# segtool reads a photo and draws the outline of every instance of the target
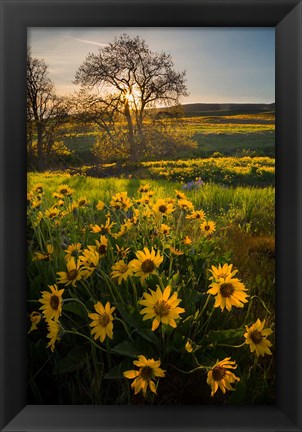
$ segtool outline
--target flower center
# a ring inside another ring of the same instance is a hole
[[[36,190],[37,193],[42,193],[43,192],[43,188],[42,187],[38,187]]]
[[[145,367],[141,368],[140,373],[141,377],[145,380],[150,380],[153,376],[153,371],[151,367],[149,366],[143,366]]]
[[[256,345],[261,343],[262,337],[263,337],[260,331],[256,330],[255,330],[250,333],[250,337],[254,344],[256,344]]]
[[[56,215],[56,213],[50,213],[49,216],[50,219],[54,218]]]
[[[101,255],[107,254],[106,253],[106,249],[107,251],[106,245],[100,245],[98,250]]]
[[[218,366],[213,369],[212,374],[214,381],[219,381],[224,377],[225,373],[225,369],[222,367]]]
[[[103,235],[107,233],[109,231],[108,228],[104,227],[101,227],[100,234]]]
[[[153,261],[149,259],[148,259],[143,262],[141,267],[144,273],[150,273],[154,270],[155,266]]]
[[[67,189],[64,188],[60,190],[60,193],[65,194],[67,193]]]
[[[210,230],[210,226],[209,225],[205,225],[204,230],[206,231]]]
[[[126,264],[121,264],[119,270],[120,273],[122,274],[126,273],[128,269],[128,265]]]
[[[200,214],[196,214],[195,218],[196,216],[196,219],[200,219],[201,217],[201,215]]]
[[[110,320],[109,315],[107,314],[102,314],[99,319],[99,322],[102,327],[106,327],[109,324]]]
[[[77,275],[78,275],[78,271],[75,269],[70,270],[67,274],[67,276],[68,280],[72,280],[76,279]]]
[[[169,314],[170,308],[169,304],[164,300],[160,301],[157,301],[154,306],[154,309],[155,313],[161,317],[163,316],[167,316]]]
[[[227,298],[231,296],[234,292],[235,290],[232,284],[230,283],[222,283],[220,287],[220,295],[221,293],[222,297]]]
[[[55,295],[52,295],[50,299],[50,305],[53,310],[58,310],[59,305],[60,301],[59,302],[59,297]]]
[[[32,322],[33,322],[37,321],[40,316],[41,315],[37,312],[32,312],[31,317],[30,317]]]
[[[168,210],[167,209],[166,205],[160,205],[159,207],[159,211],[162,213],[164,213]]]
[[[80,200],[78,204],[80,207],[85,205],[86,203],[86,201],[85,200],[81,200],[81,202]]]

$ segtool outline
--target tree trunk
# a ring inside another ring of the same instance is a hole
[[[137,129],[140,140],[140,148],[144,148],[146,143],[145,136],[143,130],[142,116],[137,116]]]
[[[42,171],[43,169],[44,164],[43,155],[43,128],[41,123],[39,122],[37,125],[37,167],[39,171]]]
[[[133,124],[129,107],[128,100],[127,102],[126,100],[125,105],[124,113],[127,120],[128,128],[128,136],[130,147],[130,153],[132,161],[137,162],[138,158],[138,154],[136,145],[135,141]]]

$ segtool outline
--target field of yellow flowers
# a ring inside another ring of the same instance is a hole
[[[239,188],[230,190],[196,181],[190,185],[163,181],[102,180],[76,176],[44,174],[40,175],[30,174],[28,178],[28,368],[28,403],[74,404],[239,404],[272,403],[274,399],[274,293],[273,238],[274,188],[259,189]]]

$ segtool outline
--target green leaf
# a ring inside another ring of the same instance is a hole
[[[70,312],[82,318],[87,319],[87,317],[86,313],[84,309],[79,303],[73,302],[69,302],[67,303],[63,303],[63,311],[66,312]]]
[[[39,292],[43,291],[43,286],[42,282],[43,280],[40,274],[38,274],[33,280],[29,282],[29,298],[36,298],[37,296],[40,297],[41,295],[41,293]]]
[[[173,335],[173,336],[169,342],[169,346],[167,348],[168,351],[184,352],[185,348],[184,349],[187,338],[176,331],[175,331]]]
[[[104,379],[124,379],[123,372],[127,370],[133,369],[133,362],[129,359],[125,359],[120,363],[109,371],[109,372],[104,375]]]
[[[137,329],[136,332],[138,334],[144,338],[146,340],[156,345],[157,345],[159,344],[159,340],[155,334],[151,329]]]
[[[63,374],[73,372],[79,370],[84,367],[84,366],[86,362],[86,353],[83,347],[78,347],[73,349],[69,352],[67,356],[60,360],[56,365],[54,370],[54,374]]]
[[[130,305],[124,306],[126,305],[118,305],[117,307],[123,319],[130,327],[135,328],[140,328],[142,325],[142,321],[141,316],[137,310],[133,307]]]
[[[210,331],[206,337],[207,344],[208,343],[226,343],[232,341],[234,341],[234,339],[242,338],[243,337],[244,329],[239,329],[220,330],[216,331]]]
[[[238,405],[242,405],[244,403],[246,391],[246,387],[245,382],[241,380],[234,386],[236,391],[232,392],[232,395],[230,399],[230,403]]]
[[[178,323],[177,328],[180,333],[185,336],[188,335],[193,321],[193,315],[191,315],[186,318],[186,319],[181,321]]]
[[[125,356],[132,358],[136,358],[140,355],[152,355],[152,349],[150,349],[150,344],[146,341],[137,340],[137,341],[130,342],[132,341],[125,341],[112,348],[111,352],[115,354],[117,354]]]
[[[256,283],[256,284],[260,284],[262,280],[262,278],[260,274],[258,274],[255,279]]]

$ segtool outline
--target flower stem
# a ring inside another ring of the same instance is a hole
[[[243,343],[239,345],[235,345],[234,347],[234,345],[224,344],[215,344],[215,346],[221,346],[235,348],[239,348],[243,347],[246,343],[244,341]]]
[[[209,369],[206,367],[201,365],[189,371],[185,371],[171,364],[171,367],[181,373],[185,374],[189,374],[193,373],[198,370],[203,369]]]
[[[71,334],[75,335],[80,336],[86,339],[93,345],[104,352],[108,353],[106,352],[108,351],[97,344],[90,338],[87,336],[74,330],[64,330],[64,334]]]
[[[63,304],[67,302],[73,301],[79,303],[85,310],[87,314],[88,317],[88,313],[89,313],[86,307],[82,301],[77,298],[66,298],[64,299],[63,300]]]

